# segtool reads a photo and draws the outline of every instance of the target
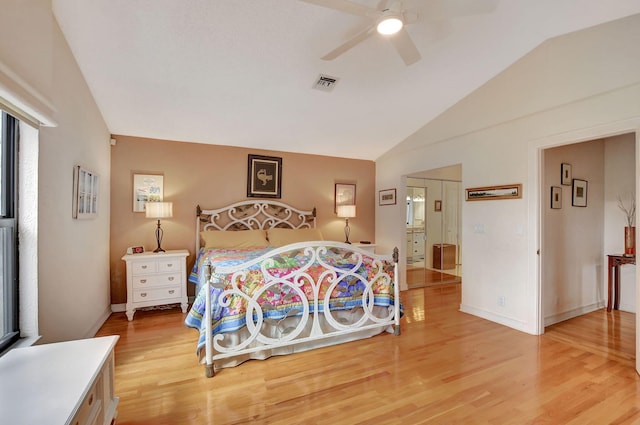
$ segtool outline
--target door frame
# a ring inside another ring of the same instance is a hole
[[[528,226],[530,235],[528,248],[529,256],[529,269],[533,271],[530,282],[535,289],[534,294],[536,299],[534,312],[537,334],[544,334],[543,292],[541,277],[542,257],[545,253],[540,252],[543,240],[542,227],[543,210],[546,204],[547,194],[542,184],[543,169],[544,165],[543,153],[545,149],[631,133],[635,133],[635,157],[636,199],[640,199],[640,145],[640,117],[544,137],[529,141],[528,154],[529,170],[528,180],[530,184],[532,193]],[[640,314],[636,314],[636,372],[640,375]],[[640,306],[640,273],[636,273],[636,306]]]

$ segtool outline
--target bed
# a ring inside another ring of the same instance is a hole
[[[213,377],[216,369],[235,366],[249,359],[265,359],[274,355],[283,355],[374,336],[384,332],[399,334],[401,309],[397,277],[398,250],[391,255],[378,255],[349,244],[325,240],[316,226],[315,210],[301,210],[277,201],[251,201],[237,203],[217,209],[204,210],[198,207],[196,213],[196,246],[197,258],[189,278],[190,282],[196,285],[196,298],[185,320],[185,324],[200,331],[196,352],[205,367],[206,377]]]

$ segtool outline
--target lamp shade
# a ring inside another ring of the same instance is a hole
[[[164,218],[169,218],[173,216],[173,202],[147,202],[145,205],[146,218],[153,218],[157,219]]]
[[[337,206],[337,216],[341,218],[352,218],[356,216],[356,206],[354,205],[341,205]]]

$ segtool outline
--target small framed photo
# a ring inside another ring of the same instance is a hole
[[[87,219],[97,217],[98,207],[99,176],[93,172],[80,166],[75,166],[73,172],[73,188],[72,211],[72,217],[75,219]]]
[[[380,190],[379,193],[379,204],[380,206],[389,205],[395,205],[396,203],[396,189],[387,189],[385,190]]]
[[[562,163],[561,166],[561,184],[569,186],[572,185],[572,169],[570,164],[566,163]]]
[[[356,185],[352,184],[336,183],[334,190],[334,213],[337,213],[337,206],[342,205],[356,205]]]
[[[133,174],[133,212],[145,212],[145,206],[147,202],[163,202],[163,176],[161,175]]]
[[[586,180],[576,179],[572,179],[572,205],[578,207],[587,207],[587,201],[588,183]]]
[[[558,186],[552,186],[551,189],[551,194],[550,205],[551,209],[561,209],[562,207],[562,188]]]
[[[281,198],[282,164],[282,158],[248,154],[248,161],[247,192],[247,197],[270,198]]]
[[[442,201],[440,200],[435,200],[434,203],[434,211],[438,212],[442,211]]]

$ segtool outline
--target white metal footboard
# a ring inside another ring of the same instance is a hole
[[[215,274],[231,274],[231,287],[224,288],[217,301],[222,306],[228,306],[232,295],[244,298],[247,305],[246,324],[247,337],[239,342],[227,341],[228,334],[222,333],[212,335],[212,310],[211,285],[216,286],[217,282],[206,279],[206,309],[205,313],[206,333],[205,358],[207,378],[214,376],[214,361],[260,351],[323,340],[330,346],[331,339],[368,330],[392,327],[395,335],[400,335],[400,299],[398,279],[398,251],[396,247],[392,256],[377,255],[350,245],[338,242],[325,242],[318,241],[292,244],[274,250],[262,257],[238,266],[216,268]],[[278,293],[282,297],[297,296],[301,303],[300,309],[290,310],[281,320],[267,319],[264,312],[271,306],[259,303],[267,291]],[[336,302],[329,297],[336,289],[344,293],[355,282],[365,289],[349,293],[357,304],[347,309],[331,310],[329,304]],[[304,252],[306,261],[294,270],[283,272],[280,268],[278,275],[273,275],[270,270],[276,261],[294,252]],[[239,288],[239,284],[247,278],[247,269],[258,265],[265,284],[249,296]],[[388,307],[374,309],[374,284],[393,284],[393,304]],[[335,267],[325,261],[327,252],[333,249],[348,250],[351,262],[349,267]],[[357,273],[367,257],[372,259],[372,276],[368,279]],[[275,322],[277,331],[275,337],[264,332],[266,322]],[[311,266],[320,266],[321,273],[315,277],[309,273]],[[393,265],[393,277],[385,269],[385,265]],[[323,298],[320,293],[323,282],[327,286]],[[309,298],[308,289],[313,291],[313,297]],[[345,310],[351,319],[345,320]]]

